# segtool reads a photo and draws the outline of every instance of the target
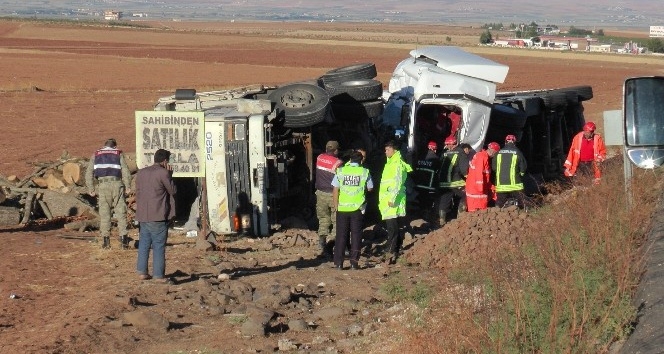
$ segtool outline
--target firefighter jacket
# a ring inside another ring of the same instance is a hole
[[[365,202],[365,192],[367,187],[367,183],[370,178],[369,170],[356,164],[351,165],[349,164],[337,169],[336,180],[339,190],[337,211],[342,212],[350,212],[362,209]]]
[[[465,186],[466,186],[466,193],[469,201],[473,198],[479,198],[486,199],[491,191],[491,183],[490,179],[491,169],[489,162],[489,156],[486,150],[482,150],[474,155],[473,159],[469,164],[469,168]]]
[[[315,186],[317,190],[328,193],[332,193],[332,187],[331,183],[333,179],[337,169],[343,162],[335,156],[331,154],[325,153],[321,153],[317,158],[316,163]]]
[[[508,142],[492,159],[492,169],[494,172],[495,180],[495,188],[497,193],[504,192],[511,192],[520,191],[524,189],[522,178],[525,174],[527,168],[527,164],[523,154],[514,143]]]
[[[122,168],[121,163],[122,151],[115,148],[105,147],[98,150],[94,153],[94,178],[105,177],[115,177],[122,178]]]
[[[412,171],[411,166],[402,160],[400,152],[396,151],[390,158],[388,158],[383,170],[379,188],[379,197],[378,206],[383,220],[390,219],[406,215],[406,189],[405,185],[408,173]]]
[[[583,132],[580,132],[573,138],[567,158],[564,164],[565,169],[564,173],[566,177],[571,177],[575,175],[579,163],[581,150],[582,140],[584,139]],[[606,158],[606,147],[603,140],[599,134],[594,134],[593,139],[594,159],[593,163],[594,177],[597,179],[601,178],[601,172],[598,163],[603,162]]]
[[[413,175],[413,179],[416,188],[432,192],[436,191],[438,183],[438,179],[441,162],[440,158],[431,150],[429,150],[424,158],[417,161],[417,165],[414,170]]]
[[[442,164],[440,172],[440,182],[439,186],[442,188],[450,188],[465,187],[465,180],[468,173],[469,163],[467,156],[461,147],[457,145],[457,147],[444,153],[442,159]]]

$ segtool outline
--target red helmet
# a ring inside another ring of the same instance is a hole
[[[596,130],[596,126],[595,123],[591,122],[587,122],[583,127],[583,131],[588,132],[593,132]]]
[[[430,141],[427,146],[429,150],[436,150],[437,148],[437,143],[434,141]]]
[[[498,152],[501,148],[499,144],[495,142],[492,142],[488,144],[488,148],[497,152],[497,150]]]
[[[515,135],[509,134],[511,135],[507,135],[505,139],[505,142],[516,142],[517,139]]]
[[[451,136],[450,136],[446,138],[444,142],[445,145],[453,145],[457,144],[457,141],[455,137]]]

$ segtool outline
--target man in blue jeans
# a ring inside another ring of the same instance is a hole
[[[168,223],[175,215],[174,198],[176,191],[172,178],[172,168],[168,163],[170,156],[170,152],[160,148],[154,155],[154,165],[138,170],[136,178],[136,213],[135,218],[139,223],[139,246],[137,264],[137,269],[140,279],[146,280],[152,278],[148,273],[148,264],[150,247],[153,251],[153,274],[155,279],[165,282],[171,282],[165,276],[165,249],[168,233]]]

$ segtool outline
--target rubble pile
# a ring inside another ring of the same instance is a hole
[[[405,257],[409,262],[431,267],[444,268],[461,261],[481,257],[489,257],[496,252],[515,247],[519,245],[525,232],[529,229],[529,214],[515,206],[510,206],[503,208],[491,208],[470,213],[461,213],[458,218],[449,222],[439,229],[432,231],[405,253]]]

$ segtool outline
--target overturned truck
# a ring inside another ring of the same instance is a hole
[[[490,141],[502,142],[507,134],[514,134],[528,161],[530,174],[537,180],[553,179],[562,175],[562,165],[572,137],[584,124],[582,102],[592,98],[592,88],[588,86],[516,92],[496,92],[496,84],[504,81],[509,67],[453,47],[425,47],[410,52],[410,57],[397,64],[386,91],[376,77],[376,66],[371,63],[354,64],[329,71],[317,79],[275,87],[258,85],[230,90],[203,92],[187,89],[176,90],[175,95],[160,98],[153,111],[136,111],[137,158],[140,166],[150,165],[153,151],[163,147],[175,152],[171,160],[176,169],[173,177],[183,177],[193,185],[180,204],[184,206],[199,203],[212,231],[219,234],[240,233],[263,236],[278,228],[284,220],[295,216],[315,223],[313,184],[316,156],[323,151],[327,140],[338,140],[344,149],[364,148],[367,152],[367,164],[378,183],[383,162],[382,147],[387,140],[401,140],[404,157],[411,163],[425,152],[427,142],[440,136],[453,136],[477,150]],[[443,114],[452,118],[437,131],[428,127]],[[188,207],[183,207],[177,214],[189,214]]]

